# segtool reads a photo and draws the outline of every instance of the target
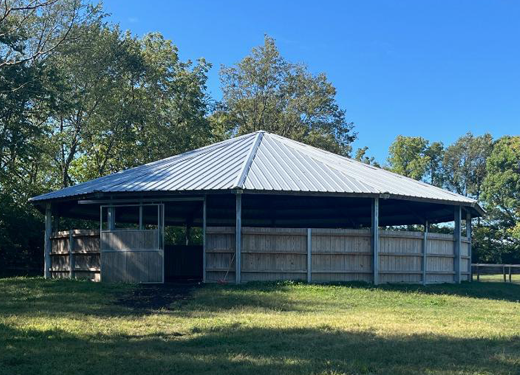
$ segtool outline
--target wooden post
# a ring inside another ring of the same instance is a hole
[[[503,276],[504,282],[507,282],[506,275],[506,267],[505,265],[501,268],[503,268]]]
[[[477,272],[477,281],[480,281],[480,273],[479,264],[476,264]]]
[[[423,240],[423,247],[422,252],[423,250],[422,267],[422,272],[423,270],[422,279],[423,285],[426,285],[427,267],[427,240],[429,228],[429,222],[425,221],[424,227]]]
[[[242,226],[241,222],[242,216],[242,196],[241,192],[237,192],[236,197],[236,222],[235,237],[236,241],[235,248],[235,263],[236,267],[235,272],[235,280],[238,285],[241,281],[241,232]]]
[[[51,205],[50,203],[46,205],[45,216],[45,228],[44,251],[44,277],[47,279],[51,277],[51,270],[50,272],[51,264],[51,246],[52,224],[52,216]]]
[[[511,284],[512,280],[512,268],[510,264],[509,266],[509,281]]]
[[[470,212],[466,212],[466,236],[468,239],[468,254],[469,258],[468,263],[468,279],[470,282],[473,280],[472,267],[472,227],[471,220],[472,220]]]
[[[373,279],[374,285],[379,285],[379,198],[377,197],[372,200],[371,221],[372,241],[373,263],[372,261],[373,269]]]
[[[202,229],[203,243],[203,255],[202,259],[203,263],[203,282],[206,282],[206,231],[207,221],[207,199],[205,195],[203,203],[203,225]]]
[[[454,269],[455,273],[454,280],[455,283],[461,283],[461,206],[456,206],[454,212],[455,225],[454,228]]]
[[[312,278],[312,229],[308,227],[307,232],[307,282],[311,284]]]
[[[144,229],[143,220],[143,207],[142,202],[139,207],[139,230],[143,230]]]
[[[70,279],[74,279],[75,277],[75,261],[74,246],[74,242],[73,231],[71,228],[69,231],[69,275]]]

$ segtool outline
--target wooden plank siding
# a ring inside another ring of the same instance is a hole
[[[72,274],[74,278],[81,279],[89,279],[93,281],[100,281],[100,242],[99,231],[83,230],[74,230],[70,231],[62,231],[53,233],[50,238],[51,244],[51,278],[71,278],[70,257],[70,250],[72,250],[74,268]],[[72,245],[70,245],[70,238],[72,238]]]
[[[309,260],[308,245],[308,230],[296,228],[258,228],[242,227],[241,281],[252,281],[283,280],[308,280],[308,265],[310,265],[310,281],[315,282],[362,281],[373,282],[373,256],[370,231],[365,229],[312,229],[310,241],[311,252]],[[423,266],[426,265],[426,283],[454,282],[454,236],[447,234],[395,231],[380,231],[379,278],[381,283],[423,283]],[[223,281],[227,272],[226,282],[235,283],[235,227],[207,227],[206,232],[206,281],[211,282]],[[461,240],[462,260],[462,270],[468,269],[469,255],[469,240],[464,236]],[[426,260],[423,256],[424,239],[426,235]],[[463,271],[462,280],[468,280],[468,273]]]

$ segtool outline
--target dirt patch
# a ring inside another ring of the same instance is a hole
[[[120,306],[123,306],[142,313],[150,313],[159,310],[168,310],[173,311],[172,303],[176,302],[177,309],[179,305],[178,302],[190,300],[195,289],[201,287],[201,283],[192,282],[194,283],[169,283],[154,285],[148,285],[144,284],[140,285],[127,294],[118,299],[115,303]]]

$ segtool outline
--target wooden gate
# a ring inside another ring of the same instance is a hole
[[[101,211],[100,245],[101,255],[101,281],[108,282],[153,283],[164,283],[164,204],[148,204],[146,205],[102,206]],[[128,207],[135,207],[138,218],[134,228],[127,224],[134,216],[128,213]],[[157,214],[155,223],[153,215],[144,216],[143,211],[155,213],[155,209]],[[127,225],[117,226],[119,216]],[[118,210],[123,211],[122,215],[118,215]]]

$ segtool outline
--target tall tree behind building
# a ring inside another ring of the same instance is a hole
[[[398,136],[392,144],[389,150],[388,163],[389,169],[396,173],[418,180],[424,180],[434,185],[438,186],[442,183],[441,176],[441,164],[442,156],[444,151],[442,143],[438,142],[431,143],[427,140],[421,137],[416,137]]]
[[[493,148],[493,137],[489,134],[485,134],[481,136],[475,136],[471,133],[467,133],[447,148],[444,154],[443,163],[445,186],[449,189],[463,195],[469,196],[478,199],[481,197],[483,183],[486,176],[486,162]]]
[[[323,73],[315,75],[311,74],[304,65],[291,63],[281,56],[273,38],[265,36],[264,45],[253,48],[251,54],[233,66],[222,68],[220,73],[223,96],[223,100],[212,118],[213,124],[232,135],[249,133],[258,130],[264,130],[307,143],[339,154],[348,155],[351,150],[351,144],[356,138],[352,123],[347,121],[345,110],[340,108],[336,100],[336,90]]]

